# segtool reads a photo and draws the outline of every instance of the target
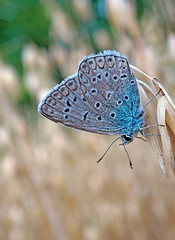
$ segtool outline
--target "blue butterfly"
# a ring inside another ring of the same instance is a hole
[[[140,106],[140,97],[136,79],[130,68],[126,57],[120,55],[117,51],[105,50],[104,52],[96,55],[90,55],[82,60],[79,64],[76,74],[67,78],[48,92],[39,105],[38,110],[41,115],[55,122],[63,123],[65,126],[90,132],[109,135],[119,135],[126,152],[125,145],[131,142],[139,131],[143,136],[144,123],[144,108]],[[128,153],[127,153],[131,168],[132,166]]]

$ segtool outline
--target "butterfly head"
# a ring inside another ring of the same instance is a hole
[[[122,135],[121,137],[122,141],[122,145],[128,144],[133,141],[133,136],[129,135]]]

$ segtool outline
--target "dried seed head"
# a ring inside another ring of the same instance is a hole
[[[149,81],[145,82],[137,80],[141,97],[141,101],[144,106],[152,96],[153,97],[158,92],[157,97],[146,106],[145,111],[146,112],[145,119],[146,125],[150,125],[149,126],[157,124],[157,127],[151,127],[145,130],[146,134],[151,133],[155,136],[147,136],[148,140],[153,148],[163,172],[175,183],[174,177],[175,173],[175,105],[170,97],[166,91],[163,87],[157,80],[150,77],[142,72],[146,76],[148,77]],[[140,70],[135,68],[136,67],[130,66],[140,72]]]

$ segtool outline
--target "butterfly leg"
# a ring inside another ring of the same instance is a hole
[[[150,136],[160,136],[160,134],[155,135],[155,134],[152,133],[144,134],[142,129],[138,131],[142,134],[141,135],[145,137]]]
[[[164,127],[166,125],[157,124],[155,125],[148,125],[144,127],[140,128],[140,130],[144,130],[152,127],[160,127],[158,126]]]

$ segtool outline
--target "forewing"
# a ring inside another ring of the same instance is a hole
[[[76,76],[66,79],[62,83],[57,85],[50,91],[48,93],[45,97],[40,104],[38,108],[39,113],[45,117],[53,121],[62,123],[66,126],[91,132],[105,134],[117,134],[117,128],[115,124],[111,122],[106,121],[106,119],[101,117],[98,113],[89,107],[89,104],[85,98],[83,93],[80,87],[79,82]]]

